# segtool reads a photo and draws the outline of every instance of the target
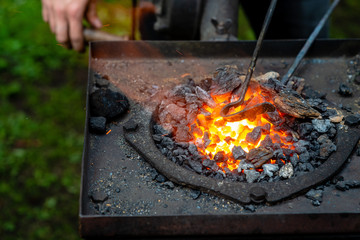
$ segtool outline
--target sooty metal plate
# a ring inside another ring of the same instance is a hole
[[[169,179],[175,183],[226,197],[244,204],[252,202],[264,202],[273,203],[290,197],[296,194],[309,189],[319,184],[324,182],[335,174],[341,167],[349,157],[360,137],[360,131],[356,129],[339,130],[336,139],[337,151],[332,154],[324,163],[313,171],[293,178],[276,182],[247,183],[241,182],[233,182],[206,177],[190,171],[174,163],[164,156],[154,143],[152,136],[153,135],[152,128],[152,114],[145,110],[139,112],[130,120],[124,125],[124,136],[127,142],[155,168]]]

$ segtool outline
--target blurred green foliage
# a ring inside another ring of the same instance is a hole
[[[1,44],[0,59],[0,210],[0,239],[79,239],[78,232],[78,201],[80,185],[80,169],[83,139],[86,74],[87,57],[62,48],[56,42],[47,25],[41,20],[41,1],[33,1],[18,0],[14,1],[1,1],[0,16],[0,40]]]
[[[256,40],[256,37],[254,32],[251,28],[250,24],[243,9],[240,4],[239,8],[238,23],[238,39],[245,40]]]
[[[331,17],[331,21],[330,36],[332,38],[360,38],[360,29],[359,25],[360,21],[360,0],[341,0],[338,5],[334,11]]]

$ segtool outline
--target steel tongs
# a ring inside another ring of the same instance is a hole
[[[225,118],[230,118],[236,115],[241,115],[241,111],[236,113],[228,115],[230,108],[237,107],[243,104],[246,91],[247,91],[249,83],[256,65],[257,58],[261,48],[263,40],[272,17],[277,1],[278,0],[272,0],[268,9],[262,28],[258,39],[256,45],[247,73],[244,83],[240,85],[232,91],[231,102],[223,107],[220,112],[220,115]],[[257,110],[253,112],[258,112]]]
[[[271,103],[267,102],[261,103],[232,114],[228,114],[229,110],[232,108],[240,106],[244,101],[245,94],[248,88],[249,83],[255,67],[258,54],[262,45],[263,39],[269,24],[277,1],[276,0],[272,0],[265,18],[260,35],[255,48],[251,62],[249,66],[245,80],[243,84],[233,90],[230,103],[226,105],[221,109],[220,114],[225,120],[230,122],[239,121],[243,119],[248,118],[254,119],[257,115],[262,113],[275,111],[275,107]],[[286,84],[288,80],[292,75],[305,55],[327,20],[336,6],[340,0],[335,0],[329,8],[312,33],[297,56],[294,62],[287,72],[281,80],[281,83]],[[234,101],[237,97],[238,99]]]

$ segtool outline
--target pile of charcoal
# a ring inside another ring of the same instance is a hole
[[[106,131],[106,124],[111,121],[125,114],[129,108],[129,102],[125,95],[124,95],[112,84],[108,81],[108,77],[95,73],[93,78],[95,79],[90,96],[90,102],[91,116],[89,120],[89,125],[91,133],[104,134]]]
[[[239,146],[235,146],[232,150],[232,157],[237,160],[242,160],[236,169],[220,168],[217,163],[228,160],[221,153],[217,154],[211,159],[199,152],[193,141],[192,132],[197,130],[192,125],[198,114],[210,115],[202,106],[206,105],[213,108],[216,104],[211,96],[215,93],[222,94],[230,92],[241,84],[244,77],[234,67],[226,66],[216,70],[214,77],[204,79],[197,85],[192,79],[188,79],[186,84],[180,85],[165,94],[164,98],[158,107],[156,118],[153,125],[153,138],[160,151],[170,160],[189,170],[205,176],[233,181],[247,182],[251,183],[266,181],[271,182],[298,176],[312,171],[323,163],[337,149],[334,141],[339,123],[343,120],[343,116],[335,109],[329,106],[324,95],[304,85],[304,79],[298,78],[292,78],[287,84],[283,84],[278,80],[279,74],[272,72],[262,75],[252,80],[260,84],[263,92],[269,92],[271,98],[276,99],[275,106],[282,114],[277,111],[264,113],[264,117],[280,131],[287,133],[287,141],[291,141],[294,149],[282,148],[284,144],[267,136],[264,140],[260,142],[260,147],[250,150],[248,154]],[[255,135],[260,128],[255,128],[249,135],[249,139]],[[254,163],[261,161],[261,171]]]

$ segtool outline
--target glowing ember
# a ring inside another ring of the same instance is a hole
[[[279,73],[270,72],[251,80],[243,104],[235,109],[229,109],[228,117],[221,117],[221,109],[231,100],[231,92],[243,82],[244,76],[239,73],[236,67],[226,66],[217,69],[212,78],[202,79],[197,85],[190,77],[186,84],[176,86],[165,94],[157,109],[155,119],[159,124],[154,125],[154,140],[163,154],[174,163],[200,174],[218,179],[227,178],[232,181],[245,181],[251,183],[257,181],[276,181],[289,178],[296,172],[312,171],[317,166],[337,148],[331,140],[336,134],[336,126],[327,119],[321,120],[326,126],[329,136],[324,134],[323,127],[319,128],[320,120],[314,119],[309,123],[309,119],[320,117],[321,113],[311,106],[315,104],[312,99],[306,100],[301,97],[303,86],[303,79],[292,79],[287,86],[278,81]]]
[[[248,154],[250,150],[260,147],[265,138],[269,136],[273,143],[278,143],[283,149],[292,148],[291,138],[286,138],[290,134],[284,132],[276,131],[275,126],[268,121],[263,115],[254,116],[255,119],[252,121],[245,119],[238,122],[226,122],[219,114],[221,108],[225,105],[224,100],[229,100],[229,94],[218,96],[211,96],[217,104],[214,109],[204,104],[203,109],[212,114],[199,114],[193,124],[190,125],[191,129],[197,129],[197,131],[191,131],[193,135],[193,142],[201,153],[211,160],[216,161],[218,166],[223,169],[226,167],[231,170],[237,169],[241,160],[235,159],[232,152],[235,146],[241,146]],[[245,102],[247,107],[267,101],[273,103],[271,99],[264,94],[259,86],[255,83],[251,83],[245,97]],[[225,160],[220,161],[216,160],[220,153]],[[232,111],[235,112],[242,110],[243,105]],[[272,159],[268,162],[274,164],[276,161]],[[280,111],[280,116],[283,115]]]

